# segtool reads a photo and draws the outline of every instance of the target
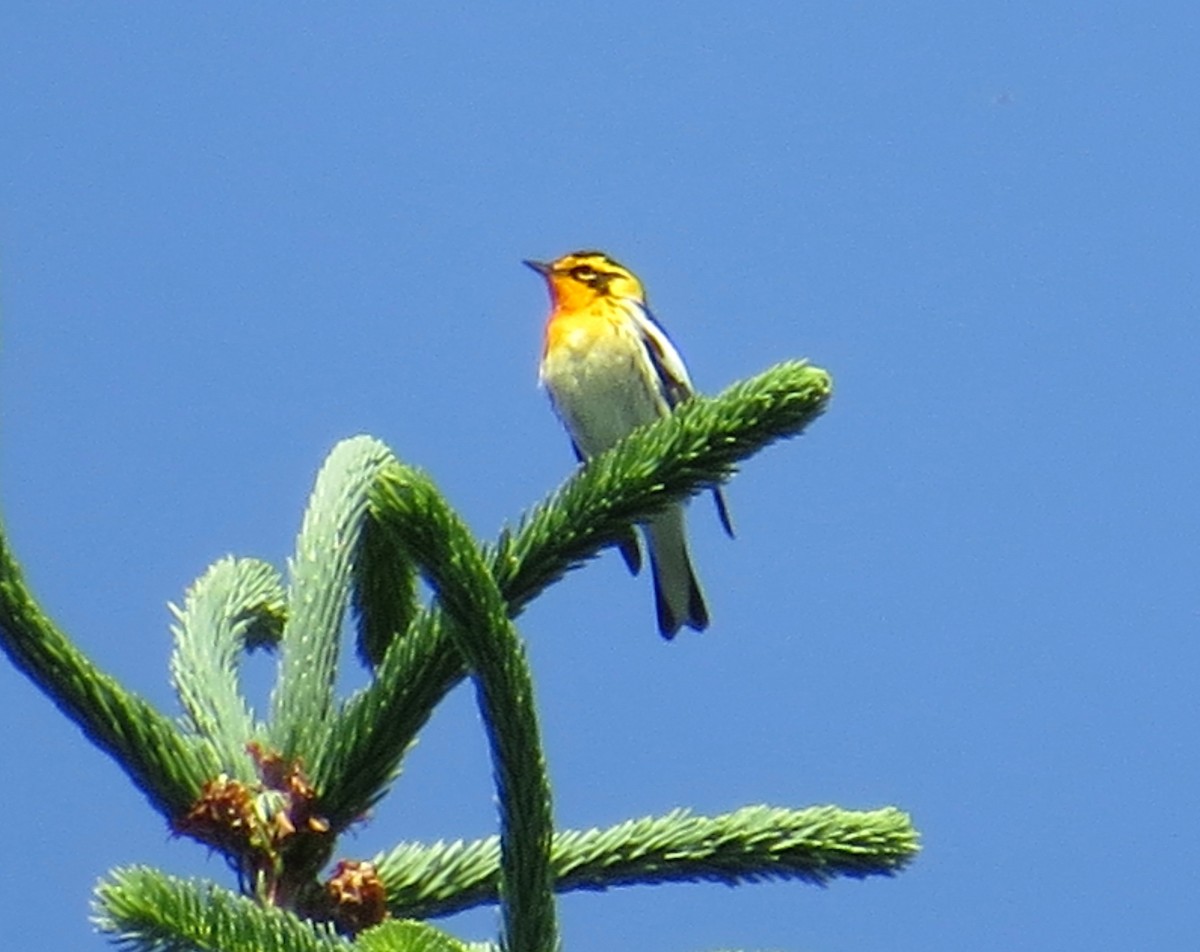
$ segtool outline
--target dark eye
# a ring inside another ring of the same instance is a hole
[[[571,269],[570,273],[572,277],[581,282],[586,283],[593,283],[596,279],[598,275],[595,269],[590,266],[584,265],[580,265]]]

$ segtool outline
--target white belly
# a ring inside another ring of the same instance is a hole
[[[641,342],[632,336],[625,338],[619,332],[601,340],[582,334],[569,334],[542,363],[540,376],[549,393],[554,406],[581,452],[588,457],[606,450],[638,426],[654,421],[669,411],[656,386],[657,382]]]

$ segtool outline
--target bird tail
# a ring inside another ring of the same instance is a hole
[[[654,585],[659,630],[664,638],[671,639],[684,624],[697,631],[703,631],[709,624],[708,612],[701,589],[692,566],[686,537],[683,506],[674,506],[655,517],[645,525]]]

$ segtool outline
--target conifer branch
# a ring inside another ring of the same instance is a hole
[[[193,731],[207,738],[220,753],[222,769],[248,782],[256,778],[256,766],[246,747],[255,735],[254,718],[240,688],[238,674],[241,655],[257,646],[277,644],[286,615],[285,597],[279,571],[262,560],[225,557],[214,564],[188,589],[182,609],[170,605],[177,622],[171,627],[176,640],[171,662],[172,679]]]
[[[315,752],[310,772],[314,786],[321,791],[322,810],[334,830],[342,830],[375,806],[399,771],[401,758],[415,742],[417,734],[444,696],[467,675],[465,664],[446,631],[446,619],[439,608],[422,610],[405,634],[390,645],[370,685],[356,693],[344,704],[341,716],[332,728],[330,741]]]
[[[514,616],[550,584],[618,540],[629,525],[679,500],[724,481],[735,473],[738,463],[780,439],[796,436],[824,411],[833,387],[828,373],[801,361],[784,362],[713,397],[694,397],[677,408],[670,416],[634,432],[608,452],[589,460],[558,490],[523,518],[516,533],[504,533],[492,558],[496,577]]]
[[[94,921],[100,930],[111,935],[117,945],[132,952],[349,952],[355,946],[335,934],[331,927],[313,924],[275,906],[266,906],[206,881],[180,879],[143,866],[113,870],[109,879],[97,885]]]
[[[94,922],[100,930],[110,935],[118,946],[131,952],[352,952],[481,952],[486,946],[465,944],[429,925],[412,921],[389,921],[363,933],[353,943],[337,935],[331,927],[312,923],[276,907],[265,906],[208,882],[174,877],[143,866],[115,870],[96,887]]]
[[[364,932],[358,936],[354,945],[355,952],[481,952],[485,949],[498,951],[500,947],[464,943],[449,935],[426,924],[407,920],[390,920]]]
[[[553,882],[549,854],[553,831],[550,786],[542,754],[531,676],[520,639],[507,615],[507,607],[469,531],[423,474],[398,464],[384,471],[372,494],[379,524],[405,546],[435,591],[449,619],[448,635],[470,668],[492,755],[500,818],[498,891],[501,903],[503,948],[520,952],[554,952],[558,944]]]
[[[714,817],[697,816],[686,810],[625,822],[605,830],[567,831],[555,835],[551,855],[556,891],[601,890],[624,885],[706,881],[731,885],[767,880],[798,880],[823,885],[834,879],[893,875],[911,862],[919,848],[917,835],[907,814],[893,808],[855,812],[830,806],[797,810],[754,805]],[[393,915],[425,918],[443,916],[497,900],[498,843],[494,836],[469,843],[403,844],[372,860],[386,888]]]
[[[731,475],[738,463],[773,442],[797,435],[823,412],[833,388],[828,373],[803,361],[784,362],[711,398],[697,396],[660,421],[637,430],[610,451],[592,460],[522,520],[515,533],[504,532],[497,546],[486,554],[512,619],[549,584],[611,544],[630,523],[682,497],[699,492]],[[463,661],[449,638],[441,609],[435,606],[416,617],[407,634],[390,645],[373,683],[348,701],[336,730],[337,743],[327,745],[312,774],[325,795],[324,806],[336,829],[342,827],[368,809],[398,769],[399,761],[444,695],[466,675]]]
[[[363,664],[372,669],[380,664],[394,639],[405,632],[418,611],[416,575],[411,562],[389,533],[380,530],[369,507],[360,544],[355,556],[353,606],[358,623],[357,655]]]
[[[217,771],[218,758],[212,746],[186,738],[173,721],[163,716],[144,699],[122,688],[116,680],[99,670],[47,617],[29,590],[0,525],[0,645],[12,661],[98,747],[115,760],[156,809],[170,819],[188,807],[208,777]]]
[[[362,436],[340,442],[328,457],[319,474],[297,542],[296,554],[290,565],[291,582],[288,593],[288,615],[282,638],[278,680],[272,695],[271,742],[273,750],[286,759],[311,763],[327,741],[334,704],[334,689],[341,627],[349,602],[351,576],[366,517],[369,490],[383,467],[395,459],[387,446],[370,437]]]

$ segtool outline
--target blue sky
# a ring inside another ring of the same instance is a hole
[[[728,888],[700,885],[568,896],[561,905],[566,949],[1194,949],[1200,941],[1195,817],[1200,507],[1197,501],[1197,15],[1184,4],[602,4],[213,6],[7,3],[0,12],[0,508],[33,587],[55,618],[102,667],[169,710],[167,603],[226,552],[285,562],[317,467],[337,439],[368,431],[429,473],[485,540],[569,474],[573,456],[534,379],[546,293],[519,260],[599,246],[637,270],[702,389],[714,390],[785,358],[807,356],[836,376],[832,409],[806,436],[755,457],[728,490],[740,537],[725,540],[705,500],[691,509],[693,550],[714,618],[710,631],[664,644],[655,632],[650,588],[610,554],[559,584],[524,615],[562,827],[599,826],[684,805],[715,813],[751,803],[907,808],[925,837],[919,862],[896,880]],[[104,949],[85,921],[91,885],[114,864],[144,863],[230,882],[223,867],[190,842],[173,841],[124,777],[7,664],[0,666],[2,797],[0,900],[9,937],[51,949]],[[346,847],[364,857],[399,840],[485,836],[496,826],[486,752],[470,692],[459,689],[428,728],[393,796]],[[446,923],[466,938],[495,934],[492,911]]]

